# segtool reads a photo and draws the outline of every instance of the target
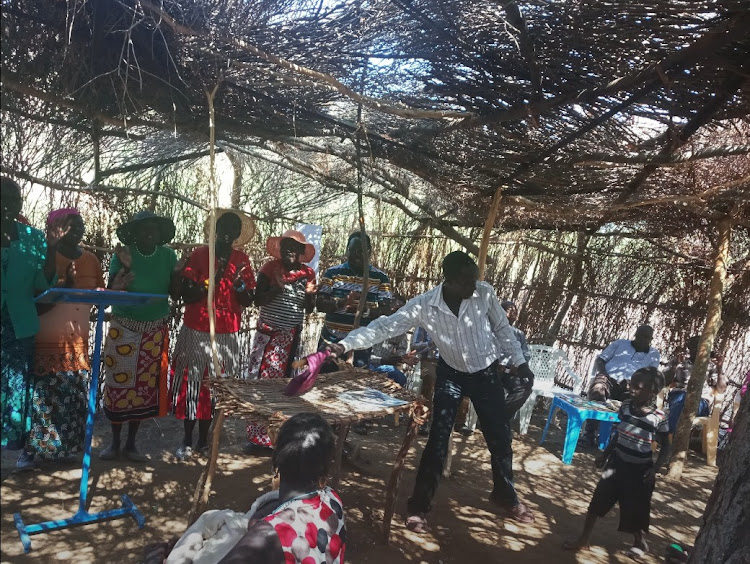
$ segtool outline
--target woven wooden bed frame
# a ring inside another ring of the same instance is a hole
[[[296,397],[285,396],[283,392],[289,379],[265,380],[215,379],[212,384],[217,401],[217,409],[212,431],[208,460],[195,488],[188,526],[194,522],[207,506],[216,470],[219,451],[219,440],[224,421],[228,417],[234,417],[266,421],[270,438],[275,443],[277,433],[283,422],[298,413],[311,412],[319,414],[338,431],[333,468],[333,482],[336,487],[340,478],[344,445],[350,426],[357,421],[384,417],[389,414],[410,413],[410,423],[398,453],[386,487],[385,509],[383,524],[383,541],[388,543],[398,487],[407,455],[417,435],[418,427],[427,415],[423,399],[406,390],[385,376],[365,369],[346,367],[336,372],[319,376],[314,388],[302,396]],[[361,391],[368,388],[375,389],[409,403],[401,406],[377,408],[365,411],[357,410],[337,397],[340,393]]]

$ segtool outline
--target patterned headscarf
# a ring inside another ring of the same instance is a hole
[[[76,208],[63,208],[49,212],[47,219],[47,227],[55,224],[66,219],[70,215],[75,215],[80,216],[80,211]]]

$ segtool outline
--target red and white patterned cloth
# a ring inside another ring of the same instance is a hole
[[[320,490],[298,497],[284,503],[272,514],[264,519],[273,526],[280,540],[285,559],[283,564],[344,564],[346,530],[342,502],[337,493],[328,486]]]

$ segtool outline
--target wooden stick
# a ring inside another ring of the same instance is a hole
[[[221,368],[216,346],[216,314],[214,301],[216,281],[216,252],[215,248],[216,240],[216,211],[218,203],[217,186],[215,171],[215,124],[214,97],[220,85],[219,81],[211,92],[206,91],[209,113],[210,147],[209,146],[211,199],[209,218],[208,251],[209,249],[209,272],[207,302],[207,307],[209,322],[209,338],[215,378],[221,378]]]
[[[492,230],[498,216],[500,210],[502,199],[502,194],[504,186],[500,185],[497,189],[493,197],[492,203],[485,222],[478,258],[479,280],[484,280],[487,260],[488,247]]]
[[[205,511],[210,495],[212,483],[216,470],[219,451],[219,440],[225,417],[224,409],[219,409],[216,416],[212,433],[211,445],[209,455],[209,459],[197,485],[190,514],[189,513],[188,524],[191,525]]]
[[[332,480],[334,488],[338,488],[340,480],[343,457],[344,444],[350,427],[350,423],[341,423],[339,426],[335,452],[333,474],[333,478]]]
[[[426,414],[426,409],[424,405],[420,403],[415,409],[408,429],[401,447],[399,451],[386,487],[386,492],[383,525],[383,539],[384,543],[388,544],[390,536],[391,525],[396,503],[398,488],[406,457],[417,435],[419,426],[424,420],[423,418]]]

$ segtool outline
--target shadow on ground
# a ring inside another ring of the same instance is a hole
[[[351,436],[360,445],[356,460],[346,464],[340,491],[345,505],[348,524],[347,562],[354,563],[413,563],[520,562],[591,563],[632,562],[622,554],[631,538],[617,531],[617,509],[599,523],[593,537],[594,549],[574,555],[560,551],[561,541],[577,534],[599,474],[593,466],[594,452],[577,452],[572,465],[566,466],[560,460],[564,432],[553,426],[545,446],[537,445],[546,412],[539,406],[528,435],[515,438],[515,478],[520,497],[536,512],[536,524],[527,527],[498,517],[486,498],[491,488],[490,460],[481,433],[454,439],[453,475],[441,483],[430,518],[431,533],[420,537],[406,530],[403,523],[404,504],[413,484],[416,464],[425,440],[421,438],[407,460],[389,546],[380,543],[385,483],[406,426],[394,427],[393,418],[376,422],[367,437]],[[12,472],[15,458],[11,452],[2,454],[2,562],[138,563],[145,544],[183,533],[193,491],[205,460],[198,458],[178,464],[172,454],[180,439],[181,423],[171,418],[144,423],[142,443],[153,460],[145,465],[93,460],[90,510],[97,511],[118,507],[120,493],[127,493],[146,517],[146,527],[140,531],[130,518],[32,536],[32,553],[24,555],[13,522],[13,514],[20,511],[26,523],[70,517],[77,509],[80,465],[44,464],[31,473]],[[716,474],[703,460],[693,455],[680,484],[659,480],[654,498],[650,539],[653,553],[659,556],[671,540],[691,543],[697,532],[704,507]],[[210,508],[228,508],[245,512],[256,497],[269,489],[271,478],[269,458],[249,458],[240,451],[244,441],[244,424],[232,419],[226,423]],[[107,422],[98,418],[94,441],[94,453],[109,436]],[[661,561],[652,554],[645,562]]]

